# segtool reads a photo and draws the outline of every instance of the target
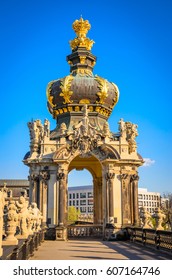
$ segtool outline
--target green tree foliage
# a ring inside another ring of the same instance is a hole
[[[80,211],[75,208],[77,207],[73,206],[69,206],[68,209],[68,220],[69,222],[73,222],[77,221],[80,214]]]
[[[169,193],[165,193],[164,192],[163,197],[168,199],[169,200],[168,203],[168,207],[166,204],[164,210],[166,214],[167,219],[166,220],[165,225],[165,229],[169,229],[169,230],[171,229],[172,231],[172,193],[168,192]]]

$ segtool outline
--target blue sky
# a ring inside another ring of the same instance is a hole
[[[0,140],[0,178],[28,178],[28,168],[22,162],[23,157],[29,149],[29,132],[26,123],[32,119],[50,119],[52,130],[55,126],[55,122],[47,110],[45,89],[49,81],[65,76],[69,73],[69,67],[66,61],[66,56],[71,53],[68,42],[76,36],[72,28],[72,24],[75,19],[79,19],[82,13],[83,19],[88,19],[92,27],[87,36],[96,42],[92,50],[93,54],[97,56],[97,63],[94,69],[94,74],[98,74],[117,84],[120,91],[120,99],[109,120],[110,127],[113,132],[117,131],[119,118],[138,124],[139,136],[137,137],[138,151],[147,161],[147,166],[139,168],[140,182],[139,187],[146,187],[151,191],[165,192],[172,191],[172,150],[171,146],[172,138],[172,116],[171,112],[172,74],[172,2],[167,0],[121,0],[93,1],[89,0],[71,1],[40,0],[34,1],[7,0],[1,2],[0,17],[0,34],[1,42],[0,47],[1,75],[1,106],[0,115],[1,119]],[[70,174],[69,185],[80,185],[80,179],[76,180],[76,173]],[[90,184],[90,177],[85,173],[83,184]]]

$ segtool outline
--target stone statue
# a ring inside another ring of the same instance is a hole
[[[140,210],[140,217],[142,221],[142,227],[145,228],[152,228],[151,223],[151,214],[147,211],[145,207],[142,207]]]
[[[20,238],[27,238],[28,236],[27,221],[29,213],[28,210],[28,201],[26,201],[25,197],[21,196],[20,195],[19,202],[17,200],[16,204],[18,211],[18,216],[19,224],[20,234],[21,232]]]
[[[129,153],[135,152],[137,147],[135,139],[138,135],[137,127],[138,127],[137,125],[130,122],[126,122],[125,125],[126,123],[126,138],[129,144]]]
[[[9,203],[7,207],[7,216],[6,233],[6,237],[4,241],[3,240],[4,245],[17,245],[18,243],[18,241],[15,235],[16,233],[17,224],[18,220],[17,208],[14,200],[9,200]]]
[[[165,220],[166,216],[164,212],[162,212],[164,211],[159,208],[161,207],[157,208],[155,211],[155,215],[154,213],[153,216],[156,220],[156,230],[164,230],[163,226],[162,225]]]
[[[120,135],[122,138],[126,138],[126,125],[123,119],[121,118],[119,122],[118,121],[119,127],[119,129],[118,127],[120,134]]]
[[[50,123],[47,118],[46,120],[45,118],[44,125],[44,136],[49,138],[50,134]]]
[[[41,231],[41,227],[42,219],[43,217],[41,212],[40,211],[37,206],[37,203],[33,202],[31,204],[33,217],[34,221],[33,226],[33,231],[38,232],[40,229]]]
[[[103,134],[106,136],[110,136],[110,130],[108,122],[106,121],[103,126]]]
[[[67,129],[67,127],[65,123],[63,123],[65,122],[61,123],[60,128],[60,134],[63,134],[61,135],[65,134],[65,133]]]

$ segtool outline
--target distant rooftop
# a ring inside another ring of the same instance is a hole
[[[5,183],[8,187],[21,187],[26,186],[24,187],[29,187],[29,181],[26,179],[0,179],[0,187],[3,187]]]
[[[74,187],[76,186],[70,187],[67,188],[71,191],[74,190],[72,191],[79,190],[93,190],[93,186],[91,185],[88,185],[84,186],[78,186]]]

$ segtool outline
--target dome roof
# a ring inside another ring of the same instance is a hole
[[[90,25],[88,21],[81,18],[80,20],[76,20],[73,24],[73,28],[78,36],[74,40],[70,41],[70,43],[72,50],[72,54],[67,56],[67,60],[70,65],[70,74],[62,78],[52,81],[48,84],[47,89],[48,109],[55,119],[60,115],[73,112],[79,112],[82,110],[83,104],[87,104],[89,111],[93,114],[98,114],[102,115],[107,119],[110,115],[113,108],[118,101],[119,96],[119,92],[118,88],[114,83],[110,82],[103,78],[97,75],[93,75],[92,71],[94,66],[96,62],[96,58],[90,51],[94,41],[86,37],[86,34],[89,28],[90,30]]]

